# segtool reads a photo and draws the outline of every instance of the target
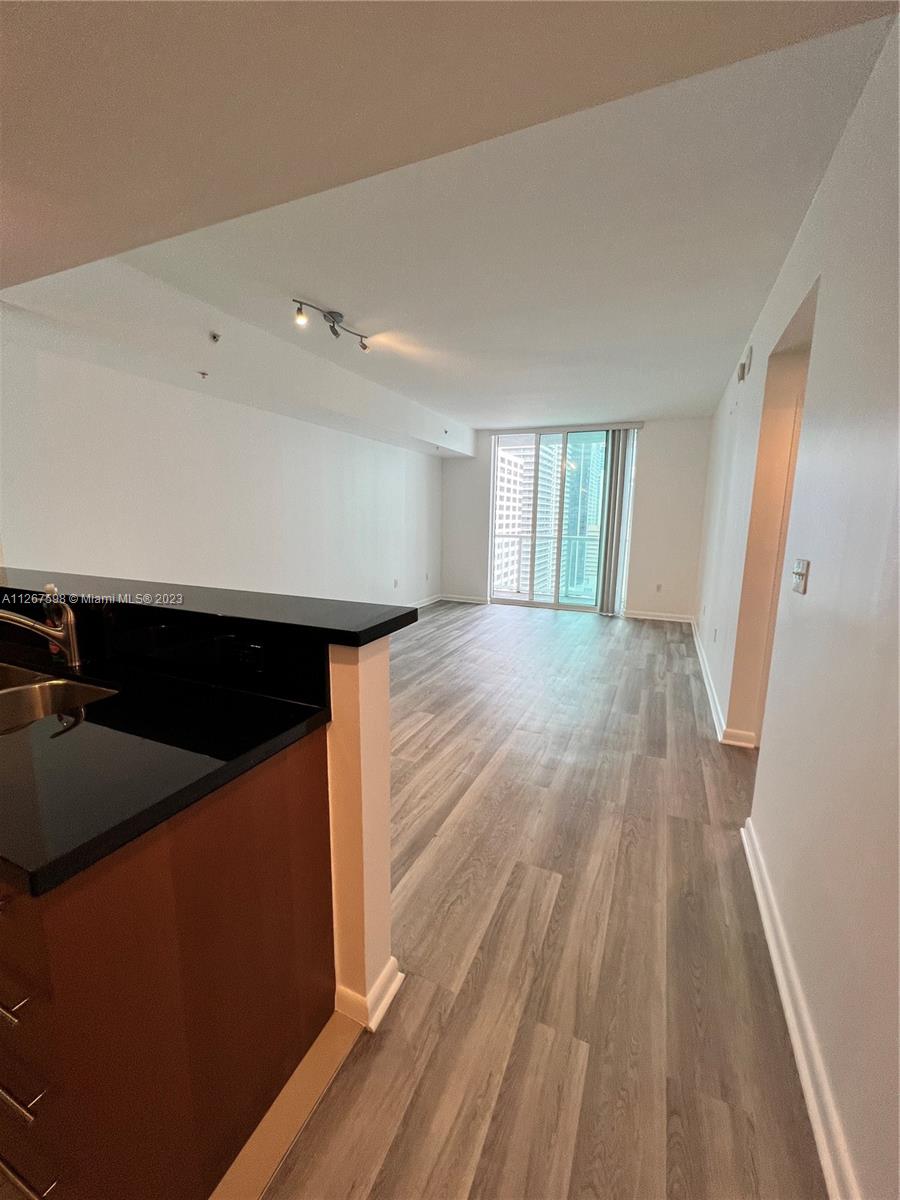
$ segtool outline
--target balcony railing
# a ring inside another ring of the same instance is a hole
[[[494,538],[494,563],[492,595],[500,599],[517,599],[532,595],[537,600],[548,600],[591,605],[595,603],[599,562],[599,532],[581,535],[562,535],[559,564],[562,576],[562,583],[557,594],[556,535],[537,535],[535,539],[533,590],[530,585],[532,534],[497,533]]]

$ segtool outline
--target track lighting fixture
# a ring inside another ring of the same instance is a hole
[[[366,353],[369,349],[368,336],[350,328],[344,322],[344,316],[340,311],[324,309],[308,301],[299,300],[295,298],[291,302],[297,306],[294,319],[297,326],[302,327],[308,325],[308,315],[305,310],[311,309],[320,313],[328,327],[330,332],[335,339],[340,338],[342,332],[346,333],[358,340],[359,349]]]

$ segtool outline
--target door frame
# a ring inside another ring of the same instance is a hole
[[[742,582],[734,640],[733,663],[722,741],[752,748],[760,746],[779,604],[785,581],[784,564],[807,385],[814,345],[818,291],[818,279],[786,326],[767,359],[763,381],[754,476],[747,535],[744,551]],[[781,411],[781,433],[777,427]]]

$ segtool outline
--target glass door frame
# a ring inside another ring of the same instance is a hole
[[[550,607],[567,609],[577,607],[573,605],[560,605],[560,573],[562,561],[562,532],[565,507],[565,485],[569,430],[565,430],[562,435],[561,452],[559,470],[559,494],[555,550],[556,557],[555,572],[554,601]],[[585,611],[590,611],[589,606]]]
[[[599,583],[594,605],[578,605],[559,602],[562,547],[562,532],[565,501],[564,469],[567,459],[568,435],[572,433],[606,433],[615,429],[637,430],[643,427],[643,422],[611,422],[580,425],[501,429],[488,431],[491,437],[491,473],[488,581],[488,603],[597,614],[599,607]],[[562,434],[562,445],[560,459],[560,488],[555,545],[556,562],[554,596],[553,602],[507,597],[495,597],[493,593],[495,490],[497,475],[498,438],[504,435],[529,435],[534,437],[534,474],[530,539],[529,595],[534,596],[534,582],[538,496],[539,453],[541,435]],[[629,499],[629,522],[630,526],[630,503]]]

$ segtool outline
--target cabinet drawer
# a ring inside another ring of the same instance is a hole
[[[24,1122],[0,1104],[0,1173],[6,1174],[8,1180],[10,1169],[17,1178],[9,1181],[21,1189],[23,1183],[33,1194],[40,1197],[47,1193],[58,1181],[59,1175],[53,1143],[53,1120],[46,1129],[41,1123],[41,1117],[50,1113],[37,1115],[31,1124]],[[58,1194],[54,1187],[52,1195]],[[27,1190],[22,1195],[29,1196]]]
[[[28,986],[46,986],[48,982],[48,973],[40,903],[26,893],[18,892],[5,885],[0,885],[0,967],[5,973],[21,980]],[[6,998],[0,995],[0,1003],[6,1004]]]
[[[41,1103],[48,1091],[48,1082],[40,1069],[9,1054],[0,1052],[0,1110],[27,1125],[31,1124],[38,1116],[42,1115],[44,1107]]]
[[[15,982],[4,972],[0,972],[0,1061],[0,1083],[3,1075],[3,1062],[8,1059],[27,1065],[44,1077],[50,1077],[55,1059],[53,1036],[53,1018],[51,1002],[47,996],[35,988],[25,988],[21,983]]]

